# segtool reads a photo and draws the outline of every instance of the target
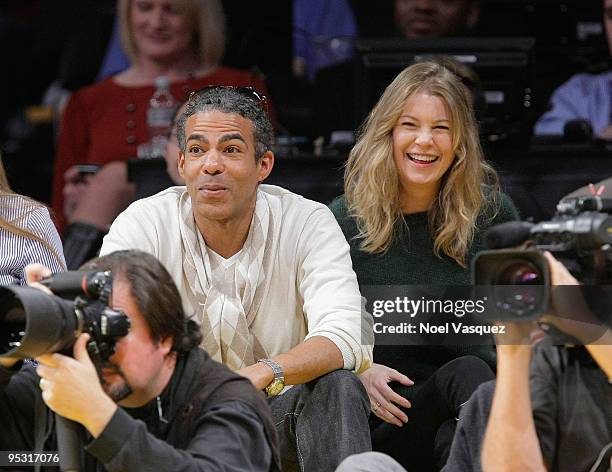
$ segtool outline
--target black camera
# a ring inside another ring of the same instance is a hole
[[[88,351],[97,365],[108,361],[109,357],[113,354],[117,340],[127,334],[130,328],[130,320],[123,312],[110,308],[108,304],[112,288],[112,275],[110,271],[102,272],[88,272],[70,271],[57,274],[40,282],[58,295],[50,295],[40,290],[30,287],[8,286],[0,287],[0,357],[34,358],[45,353],[61,352],[71,355],[70,349],[80,333],[89,333]]]
[[[527,222],[508,222],[491,228],[485,236],[485,242],[491,250],[479,252],[472,262],[472,281],[475,286],[496,286],[492,288],[481,288],[493,296],[499,312],[506,314],[500,318],[536,318],[547,312],[550,295],[550,275],[548,265],[542,251],[549,251],[567,267],[574,277],[586,285],[608,285],[612,280],[612,199],[593,196],[563,199],[557,206],[557,212],[551,220],[535,224]]]

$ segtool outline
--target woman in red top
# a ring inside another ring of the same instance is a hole
[[[118,0],[123,45],[132,65],[126,70],[101,82],[77,91],[69,100],[63,116],[55,164],[53,188],[53,206],[61,227],[76,221],[92,225],[103,231],[129,202],[133,191],[127,181],[126,160],[137,157],[137,146],[149,140],[146,119],[146,110],[154,89],[154,80],[161,75],[167,77],[171,83],[171,91],[177,102],[185,101],[189,92],[209,85],[218,84],[253,87],[265,94],[266,89],[262,79],[251,72],[218,66],[224,52],[225,33],[224,28],[225,19],[220,0]],[[75,164],[97,164],[103,166],[114,161],[121,161],[101,169],[99,173],[83,182]]]

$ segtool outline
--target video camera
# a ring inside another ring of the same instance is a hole
[[[130,320],[122,311],[111,309],[108,304],[112,288],[112,275],[110,271],[102,272],[88,272],[71,271],[57,274],[40,282],[57,295],[50,295],[40,290],[30,287],[8,286],[0,287],[0,357],[34,358],[44,353],[62,352],[68,355],[72,354],[70,350],[80,333],[89,333],[91,337],[87,347],[90,356],[98,368],[112,356],[117,340],[127,334],[130,328]]]
[[[472,262],[472,281],[475,286],[497,286],[494,290],[495,301],[500,311],[506,312],[504,318],[535,318],[547,312],[550,298],[551,277],[547,261],[541,252],[549,251],[567,267],[574,277],[586,286],[583,290],[588,292],[590,286],[610,284],[612,278],[612,198],[592,197],[567,198],[558,203],[556,215],[549,221],[544,221],[536,224],[527,222],[508,222],[491,228],[485,236],[485,242],[491,250],[479,252]]]

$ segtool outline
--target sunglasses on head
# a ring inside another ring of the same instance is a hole
[[[268,106],[266,96],[255,89],[251,87],[242,87],[219,85],[211,85],[191,92],[189,96],[188,101],[189,102],[199,94],[205,92],[212,90],[232,90],[246,97],[255,101],[259,104],[264,104],[266,113],[268,110]]]

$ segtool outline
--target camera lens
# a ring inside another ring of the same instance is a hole
[[[501,270],[497,278],[496,284],[501,285],[541,285],[543,280],[539,270],[534,264],[528,261],[518,261],[508,265]]]
[[[0,355],[23,358],[32,358],[48,352],[57,352],[73,344],[78,327],[74,309],[74,303],[30,287],[10,286],[0,287]]]

